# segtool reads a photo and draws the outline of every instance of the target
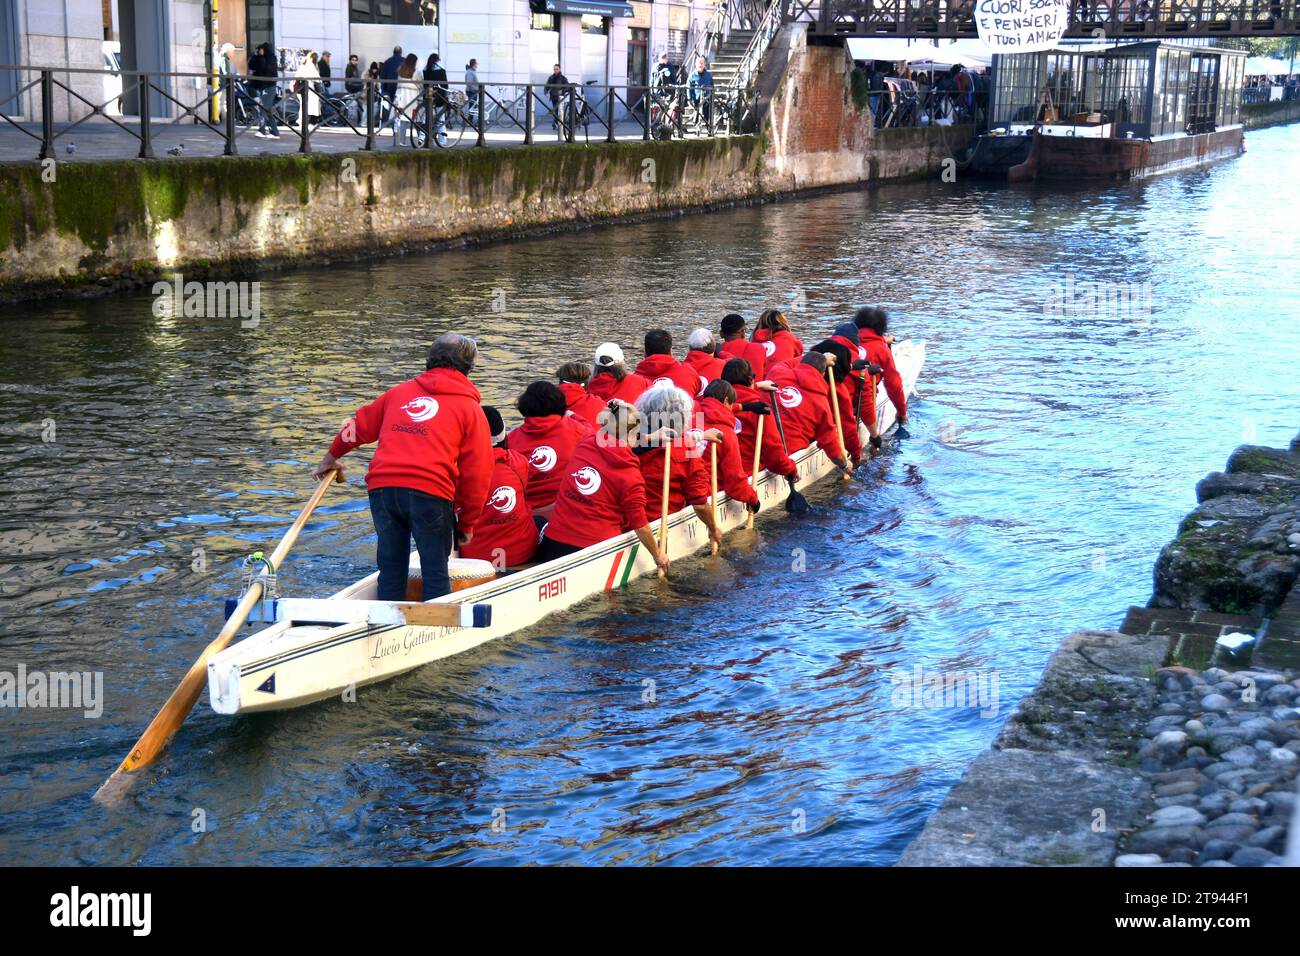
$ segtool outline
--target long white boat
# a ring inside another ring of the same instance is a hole
[[[455,619],[456,625],[414,623],[409,605],[376,601],[377,572],[324,599],[279,599],[265,602],[262,620],[275,622],[216,655],[208,663],[209,699],[214,712],[229,715],[293,708],[341,695],[350,689],[381,681],[518,631],[604,591],[621,588],[637,577],[657,572],[656,564],[631,531],[560,559],[526,568],[423,604],[431,618]],[[669,517],[668,554],[674,563],[709,545],[707,530],[689,505]],[[791,456],[798,465],[797,488],[806,487],[839,470],[815,443]],[[893,353],[907,394],[912,395],[925,359],[925,343],[908,341],[895,344]],[[761,512],[780,507],[788,495],[788,482],[765,470],[757,478]],[[743,504],[719,493],[718,518],[724,533],[745,525],[749,514]],[[882,435],[895,425],[895,410],[881,388],[877,397]]]

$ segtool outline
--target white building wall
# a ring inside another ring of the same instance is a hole
[[[100,0],[18,0],[18,27],[21,38],[19,49],[21,63],[35,67],[101,70],[102,66],[103,15]],[[100,103],[106,99],[102,76],[62,72],[54,75],[55,81],[65,84],[90,101]],[[89,109],[71,94],[56,87],[53,101],[55,121],[76,119],[89,114]],[[29,95],[25,112],[34,118],[39,116],[38,99]],[[36,78],[32,75],[24,75],[22,84]]]

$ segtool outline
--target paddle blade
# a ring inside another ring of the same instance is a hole
[[[792,514],[805,514],[810,510],[810,506],[805,496],[792,489],[786,503],[786,510]]]
[[[912,437],[909,431],[903,425],[899,425],[896,430],[895,434],[897,439],[901,441]]]

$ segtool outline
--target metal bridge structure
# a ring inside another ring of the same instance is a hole
[[[1268,37],[1300,35],[1300,0],[1069,0],[1069,17],[1066,38],[1101,39]],[[953,39],[977,37],[976,10],[1007,13],[1018,8],[1025,16],[1032,13],[1030,0],[784,0],[784,22],[809,22],[809,38],[824,42],[852,37]]]

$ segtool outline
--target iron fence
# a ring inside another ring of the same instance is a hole
[[[688,85],[496,84],[414,79],[329,79],[218,74],[0,66],[17,74],[12,93],[0,101],[0,130],[30,142],[38,160],[54,157],[61,140],[72,153],[74,130],[127,136],[133,155],[151,159],[164,134],[179,127],[225,155],[236,155],[253,140],[289,139],[299,153],[311,153],[328,133],[332,149],[376,150],[386,136],[390,144],[424,149],[561,142],[727,136],[749,121],[749,99],[743,90],[692,87]],[[179,156],[184,143],[166,150]]]

